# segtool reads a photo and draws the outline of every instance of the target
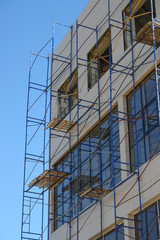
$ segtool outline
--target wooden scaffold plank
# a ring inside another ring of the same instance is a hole
[[[76,123],[71,121],[63,120],[57,118],[53,118],[49,124],[47,125],[46,129],[51,128],[53,128],[57,130],[57,132],[61,131],[61,130],[65,131],[69,134],[77,125]]]
[[[80,196],[81,198],[86,196],[90,198],[95,198],[99,199],[103,197],[109,193],[111,191],[107,189],[98,188],[98,187],[93,188],[89,187],[90,188],[84,188],[84,190],[80,192]]]
[[[32,180],[30,184],[28,184],[29,189],[30,188],[34,186],[39,187],[39,189],[44,188],[48,188],[50,185],[50,189],[52,189],[59,185],[59,184],[67,178],[69,174],[64,172],[60,172],[55,170],[50,170],[50,172],[49,174],[49,170],[45,170],[44,172],[33,180]],[[49,182],[50,179],[50,184]]]
[[[152,27],[152,23],[150,20],[137,34],[135,37],[134,41],[141,42],[141,43],[153,46],[153,36]],[[159,47],[160,45],[160,24],[156,23],[155,24],[155,29],[154,27],[155,37],[155,43],[156,47]]]

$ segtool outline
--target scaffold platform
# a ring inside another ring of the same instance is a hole
[[[153,39],[152,22],[150,21],[136,34],[138,35],[136,35],[134,40],[138,42],[142,42],[141,43],[153,46]],[[155,29],[154,27],[155,35],[155,46],[158,47],[160,46],[160,23],[155,23]]]
[[[50,185],[50,189],[52,189],[59,185],[60,183],[66,179],[69,174],[67,173],[61,172],[54,170],[50,170],[50,172],[49,174],[49,170],[45,170],[43,173],[34,179],[32,181],[28,186],[30,188],[34,186],[39,187],[39,189],[44,188],[49,188]],[[49,185],[49,181],[50,179],[50,183]]]
[[[58,118],[53,118],[49,124],[47,125],[46,129],[51,128],[55,128],[57,131],[58,132],[62,130],[67,132],[68,133],[69,133],[75,128],[77,124],[75,122],[64,120],[62,120]]]
[[[106,195],[110,192],[110,190],[96,187],[95,188],[89,187],[90,188],[85,188],[84,190],[80,192],[80,196],[81,198],[87,196],[90,198],[97,198],[98,200],[105,196]]]

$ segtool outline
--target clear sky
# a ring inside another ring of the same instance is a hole
[[[27,93],[28,73],[31,48],[36,54],[52,35],[52,25],[53,19],[64,24],[71,25],[76,19],[90,0],[37,0],[0,0],[0,76],[1,80],[0,93],[0,157],[1,164],[0,171],[0,239],[5,240],[20,240],[21,224],[22,196],[23,173],[24,153],[25,127],[26,104],[27,98]]]

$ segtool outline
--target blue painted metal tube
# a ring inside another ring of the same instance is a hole
[[[70,58],[69,58],[55,54],[52,54],[53,57],[55,56],[58,57],[69,60],[70,63]],[[58,60],[57,58],[56,60]],[[55,58],[53,58],[53,59],[54,59]]]
[[[97,57],[97,75],[98,93],[97,91],[98,95],[98,129],[99,141],[98,145],[99,149],[99,155],[98,153],[100,165],[100,183],[102,187],[102,163],[101,146],[101,111],[100,113],[101,109],[100,94],[100,88],[99,75],[99,71],[98,64],[99,66],[98,53],[98,29],[96,26],[96,41]],[[101,225],[100,229],[101,233],[101,240],[102,240],[103,236],[103,231],[102,233],[103,228],[102,213],[102,200],[100,200],[100,221]]]
[[[142,208],[141,191],[140,180],[139,175],[140,177],[139,170],[139,156],[138,149],[137,132],[137,124],[135,121],[135,136],[136,146],[136,150],[138,166],[137,171],[138,169],[138,185],[139,197],[140,213],[140,218],[142,222],[143,219],[142,216]],[[133,74],[132,78],[133,82],[133,92],[134,108],[134,114],[136,118],[136,102],[135,89],[135,85],[134,68],[134,58],[133,47],[133,43],[132,26],[132,19],[130,19],[131,38],[131,48],[132,64],[132,70]],[[144,239],[143,232],[143,223],[141,222],[141,235],[142,240]],[[132,8],[131,3],[132,5],[132,1],[130,0],[130,14],[131,16],[132,12],[131,10]]]
[[[45,85],[44,85],[32,82],[29,83],[37,86],[40,86],[44,88],[45,91],[46,87]]]
[[[56,173],[57,172],[62,172],[62,171],[56,169]],[[63,174],[64,173],[68,174],[68,172],[63,171]],[[55,171],[55,169],[50,168],[50,170],[51,170]],[[51,173],[50,175],[52,176],[56,176],[55,175]],[[58,178],[64,178],[64,176],[60,177]]]
[[[123,23],[114,19],[110,18],[110,22],[111,21],[122,24]]]
[[[113,72],[120,72],[122,74],[128,75],[132,76],[132,74],[125,72],[121,70],[113,69]]]
[[[125,121],[126,119],[119,117],[113,116],[114,119],[116,119],[120,120]],[[136,121],[134,120],[129,120],[129,119],[126,121],[134,123]]]
[[[119,217],[117,215],[117,218],[122,219],[133,221],[135,221],[134,217],[132,220],[131,218]],[[136,219],[136,221],[137,221],[137,220]]]
[[[94,102],[84,99],[79,99],[82,101],[87,102],[93,104],[93,103],[95,104],[93,105],[98,105],[98,103],[95,103]]]
[[[46,150],[45,152],[46,144],[46,122],[47,106],[47,90],[45,93],[45,100],[44,115],[44,125],[43,146],[43,172],[45,171],[45,158]],[[44,189],[43,187],[42,203],[42,220],[41,231],[42,237],[41,239],[43,240],[44,223]],[[47,69],[46,73],[47,71],[46,78],[46,86],[44,87],[48,88],[49,71],[49,56],[47,59]]]
[[[44,125],[44,123],[38,122],[31,120],[33,121],[29,120],[28,119],[28,123],[32,123],[36,124],[40,125]],[[32,125],[33,125],[34,124],[32,124]]]
[[[68,62],[60,59],[54,59],[52,60],[56,60],[56,61],[68,64],[70,64],[68,60]]]
[[[69,102],[69,100],[70,99],[66,98],[59,96],[58,98],[60,99],[64,99],[64,100]],[[57,96],[56,95],[52,95],[52,97],[56,97],[57,98]],[[60,94],[61,94],[61,93],[60,92]]]
[[[51,198],[50,189],[50,178],[51,180],[50,176],[51,162],[51,130],[49,127],[49,142],[50,140],[49,147],[49,159],[48,163],[49,175],[49,181],[48,196],[48,231],[47,236],[48,240],[49,240],[50,230],[50,214],[49,216],[50,210],[50,196]],[[50,74],[50,84],[52,83],[53,69],[53,60],[54,44],[54,21],[53,23],[53,31],[52,35],[53,33],[52,40],[52,49],[51,62],[50,67],[51,65]],[[49,117],[50,118],[49,121],[51,121],[51,106],[52,102],[51,91],[50,89],[50,102]],[[52,86],[51,84],[51,88],[52,90]]]
[[[156,78],[156,82],[157,98],[158,111],[159,119],[159,128],[160,126],[160,93],[159,86],[160,76],[158,76],[157,68],[157,64],[156,51],[155,36],[154,27],[155,29],[154,20],[154,11],[153,4],[153,0],[151,0],[151,10],[152,22],[152,26],[153,42],[154,58],[155,72]]]
[[[38,156],[40,155],[26,153],[26,155],[32,156],[40,158],[43,158],[43,156]]]
[[[72,182],[71,184],[72,178],[72,163],[71,142],[71,131],[69,134],[69,151],[70,161],[69,166],[70,174],[69,191],[69,209],[73,208],[72,207],[72,192],[71,194],[72,186]],[[72,73],[72,37],[73,31],[73,27],[72,25],[70,29],[71,31],[71,37],[70,54],[70,88],[69,93],[71,94],[71,89]],[[72,226],[71,219],[72,221],[72,210],[70,210],[69,215],[69,240],[71,240]],[[69,97],[69,121],[73,120],[71,118],[71,95]]]
[[[55,21],[55,24],[60,25],[65,27],[70,28],[70,26],[59,22]]]
[[[116,204],[115,187],[115,176],[114,163],[114,159],[113,142],[113,127],[112,110],[112,58],[111,53],[112,55],[111,42],[111,27],[110,10],[110,0],[108,0],[108,15],[109,33],[109,56],[110,74],[110,126],[111,134],[110,132],[111,149],[111,166],[113,181],[112,179],[113,185],[113,189],[114,207],[114,211],[115,229],[115,239],[117,240],[118,238],[117,222],[116,217]]]
[[[30,198],[28,199],[32,198],[30,199],[41,200],[42,202],[42,198],[38,198],[34,197],[25,196],[25,198]]]
[[[31,226],[31,214],[29,214],[29,221],[28,232],[30,232]],[[31,213],[31,197],[30,200],[29,205],[30,203],[29,208],[29,213]]]
[[[81,107],[91,109],[97,111],[98,111],[98,109],[89,107],[90,106],[86,106],[81,104],[82,105],[78,105]]]
[[[90,61],[86,59],[80,58],[77,59],[88,63],[90,62]],[[85,66],[89,67],[86,65],[85,65]]]
[[[30,89],[34,89],[35,90],[44,92],[44,89],[37,88],[35,87],[31,87],[30,85]]]
[[[123,111],[116,110],[115,112],[125,114],[123,115],[131,116],[135,116],[126,112],[121,112]]]
[[[26,189],[25,193],[35,194],[36,196],[36,194],[39,195],[41,194],[37,192],[27,191]],[[26,196],[24,197],[32,198],[34,197]],[[41,200],[41,199],[40,198],[40,200]]]
[[[36,238],[23,237],[22,239],[33,240],[39,240],[39,238],[37,239],[38,238],[34,239]]]
[[[80,163],[79,165],[80,161],[80,154],[79,137],[79,89],[78,72],[78,21],[76,21],[76,56],[77,72],[77,240],[79,240],[79,171]]]
[[[120,64],[114,63],[112,61],[112,68],[117,66],[127,70],[130,70],[130,67],[125,66]]]
[[[136,230],[142,230],[139,228],[133,227],[125,225],[122,226],[125,228]],[[122,225],[118,225],[116,226],[120,226]]]
[[[44,119],[35,118],[35,117],[28,116],[28,119],[32,119],[42,122],[44,122]]]
[[[96,29],[90,27],[80,24],[78,24],[78,28],[80,26],[91,30],[96,31]]]
[[[70,138],[66,136],[64,136],[57,134],[54,133],[54,135],[52,132],[51,136],[60,137],[62,137],[68,139]]]
[[[54,213],[50,213],[50,215],[62,216],[62,214]],[[65,217],[69,217],[69,215],[65,215]]]
[[[125,164],[125,165],[134,166],[138,167],[140,165],[136,164],[133,164],[125,162],[117,161],[116,162],[116,163]]]
[[[30,234],[40,236],[42,235],[39,233],[27,232],[22,232],[25,234],[29,234],[32,235]]]
[[[21,228],[21,240],[23,236],[23,225],[24,221],[23,219],[24,211],[24,199],[25,195],[24,197],[25,189],[26,173],[26,161],[27,145],[27,137],[28,133],[27,129],[28,121],[28,116],[29,100],[30,85],[31,77],[31,60],[30,61],[29,73],[28,82],[28,88],[27,103],[26,119],[26,126],[25,141],[25,149],[24,164],[24,169],[23,184],[23,192],[22,207],[22,213]],[[31,52],[30,59],[32,58],[31,57],[32,53]]]

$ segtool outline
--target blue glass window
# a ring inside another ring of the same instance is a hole
[[[158,213],[159,215],[160,204],[156,202],[157,203],[155,203],[144,210],[142,212],[143,231],[143,239],[153,240],[154,239],[159,239],[160,237],[159,227],[159,223],[158,218],[159,218]],[[136,216],[135,214],[135,219],[136,235],[136,239],[138,240],[142,240],[141,231],[137,229],[141,229],[140,213],[139,212]]]
[[[85,191],[90,188],[95,189],[95,188],[112,190],[112,181],[111,158],[111,142],[110,119],[109,113],[101,122],[101,126],[100,130],[101,136],[101,145],[100,147],[99,130],[99,126],[97,126],[88,134],[86,136],[79,144],[80,145],[75,147],[71,150],[70,157],[68,153],[59,163],[55,165],[55,169],[66,172],[71,172],[71,183],[68,178],[62,182],[55,188],[54,192],[54,199],[55,225],[55,230],[63,224],[69,220],[69,215],[70,203],[72,206],[71,215],[72,217],[76,216],[77,212],[77,186],[78,188],[79,194]],[[113,148],[114,155],[113,159],[115,164],[115,182],[116,184],[121,181],[120,165],[118,162],[120,161],[119,138],[119,122],[117,118],[118,117],[117,108],[115,108],[112,113],[113,115],[113,140],[114,150]],[[94,198],[96,197],[87,196],[83,197],[80,197],[79,207],[80,211],[84,209],[94,201],[98,199]],[[79,162],[79,182],[77,182],[77,174],[78,160]],[[78,146],[79,148],[79,157],[78,154]],[[71,203],[69,201],[71,195]],[[100,160],[100,159],[102,160],[102,165]],[[102,178],[102,184],[101,181],[101,176]]]
[[[160,151],[160,147],[156,149],[159,140],[158,119],[158,107],[157,102],[156,89],[155,84],[156,86],[155,74],[149,75],[149,77],[136,87],[135,92],[135,97],[136,101],[135,108],[136,114],[134,117],[134,99],[133,92],[130,93],[127,98],[128,109],[129,119],[129,139],[130,159],[131,163],[137,163],[137,159],[139,158],[139,164],[141,165],[146,162],[155,154]],[[138,157],[136,150],[136,138],[137,136],[138,153]],[[136,121],[137,131],[137,135],[134,122],[135,118],[139,120]]]
[[[114,229],[111,231],[105,234],[103,239],[105,240],[124,240],[125,239],[124,236],[124,225],[122,224],[118,226],[117,231],[117,239],[115,237],[115,229]],[[101,240],[101,238],[96,239],[99,240]]]

